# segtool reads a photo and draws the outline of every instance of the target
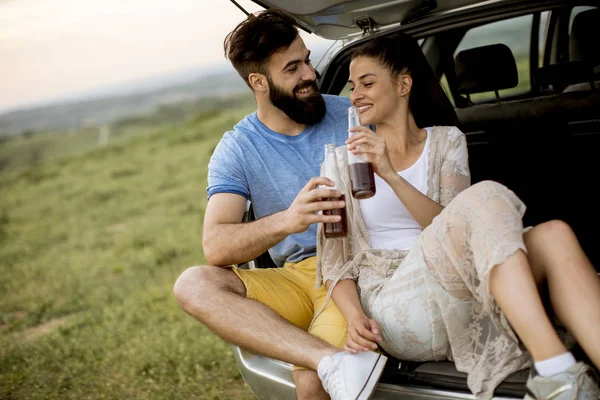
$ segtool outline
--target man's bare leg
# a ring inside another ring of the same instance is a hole
[[[299,369],[293,371],[293,376],[296,386],[297,400],[328,400],[331,398],[324,389],[320,379],[314,370]]]
[[[190,268],[183,272],[174,285],[174,292],[178,302],[183,309],[225,340],[257,354],[263,355],[315,370],[322,358],[339,352],[341,350],[313,336],[288,322],[266,305],[245,297],[245,287],[241,280],[228,268],[208,266],[199,266]]]

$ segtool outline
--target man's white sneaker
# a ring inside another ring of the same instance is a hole
[[[360,352],[353,354],[346,352],[337,353],[331,356],[324,357],[318,365],[318,374],[326,391],[330,396],[332,400],[366,400],[370,399],[374,392],[388,357],[371,351],[367,352]]]
[[[585,364],[580,362],[567,369],[565,372],[548,377],[544,377],[537,375],[533,368],[527,383],[527,394],[524,400],[596,400],[600,399],[600,389],[597,383],[591,375],[593,371]]]

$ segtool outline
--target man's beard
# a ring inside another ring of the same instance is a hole
[[[319,91],[315,81],[306,81],[302,82],[295,87],[292,94],[290,95],[280,88],[267,76],[267,81],[269,85],[269,96],[271,103],[285,113],[292,120],[300,124],[313,125],[321,121],[325,115],[326,111],[326,107],[324,99]],[[313,91],[311,95],[304,99],[300,99],[295,96],[295,92],[307,87],[311,87]]]

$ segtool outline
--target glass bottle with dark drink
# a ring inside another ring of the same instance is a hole
[[[366,161],[348,151],[348,159],[352,195],[357,199],[366,199],[374,196],[376,192],[373,166],[371,162]],[[359,109],[353,106],[348,109],[348,128],[351,129],[360,125]],[[354,132],[349,132],[349,137],[356,133]]]
[[[338,167],[334,144],[326,144],[325,147],[324,170],[324,176],[333,181],[335,187],[323,186],[323,188],[339,190],[339,191],[343,192]],[[342,208],[327,210],[323,210],[323,215],[337,215],[341,216],[341,221],[330,223],[324,223],[324,234],[326,238],[341,238],[347,236],[347,223],[346,206]],[[345,195],[343,194],[338,198],[325,198],[324,201],[345,201]]]

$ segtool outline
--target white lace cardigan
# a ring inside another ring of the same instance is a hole
[[[324,237],[323,226],[319,224],[317,236],[316,287],[320,287],[323,283],[330,280],[336,282],[342,279],[357,279],[360,272],[358,266],[353,261],[363,252],[371,250],[366,226],[361,214],[358,200],[351,196],[347,151],[345,144],[336,148],[336,154],[343,187],[339,189],[345,194],[348,223],[348,236],[344,239],[331,240]],[[465,135],[455,126],[434,126],[431,131],[428,171],[428,185],[427,196],[445,207],[458,193],[470,186],[470,174],[468,164],[468,155]],[[323,164],[320,171],[323,173]]]

